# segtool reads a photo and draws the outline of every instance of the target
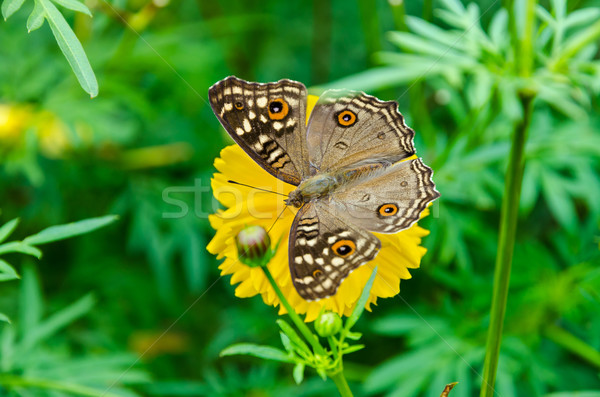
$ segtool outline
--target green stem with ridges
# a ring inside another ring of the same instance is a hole
[[[483,379],[480,397],[492,397],[494,393],[494,387],[499,356],[503,325],[507,302],[513,251],[515,241],[518,211],[524,166],[525,143],[533,109],[532,105],[533,95],[526,93],[521,93],[520,98],[523,109],[524,117],[516,127],[514,133],[506,176],[504,195],[501,212],[500,230],[495,269],[493,294],[483,374]]]

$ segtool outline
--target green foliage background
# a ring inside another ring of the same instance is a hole
[[[0,29],[0,226],[19,216],[22,222],[10,237],[19,241],[49,226],[116,213],[120,220],[91,234],[45,245],[41,260],[15,253],[1,253],[22,277],[21,281],[1,265],[0,308],[13,322],[0,325],[0,396],[122,395],[193,396],[204,395],[289,395],[318,396],[336,392],[334,385],[311,374],[297,387],[288,367],[244,357],[218,358],[219,351],[237,341],[278,345],[277,312],[258,299],[236,299],[227,278],[219,279],[216,261],[204,248],[214,233],[203,215],[217,208],[208,189],[213,160],[229,141],[207,104],[207,88],[230,74],[252,81],[300,80],[316,94],[328,87],[361,89],[387,100],[397,99],[409,125],[417,131],[416,150],[435,171],[434,179],[442,195],[423,224],[432,234],[423,241],[429,250],[412,280],[403,282],[401,296],[383,301],[357,324],[367,348],[346,357],[346,375],[356,395],[438,396],[446,382],[459,381],[451,396],[478,396],[485,346],[499,215],[510,135],[522,116],[517,93],[528,89],[536,94],[528,143],[515,256],[496,391],[498,396],[600,397],[600,143],[598,38],[600,34],[600,0],[539,2],[531,37],[527,36],[526,1],[507,2],[509,13],[500,1],[369,1],[191,1],[95,0],[80,4],[75,0],[3,1],[3,16],[13,13]],[[172,196],[187,202],[191,212],[179,219],[168,216],[178,209],[164,200],[165,189],[189,188]],[[514,28],[531,51],[515,53],[509,36]]]

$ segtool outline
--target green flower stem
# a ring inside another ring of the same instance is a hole
[[[339,392],[342,397],[352,397],[353,395],[344,376],[343,372],[340,368],[340,370],[333,374],[328,374],[337,386]]]
[[[533,41],[534,33],[533,33],[535,18],[535,9],[537,4],[537,0],[527,0],[525,7],[525,24],[523,34],[523,36],[520,41],[520,54],[518,58],[520,61],[520,75],[525,78],[529,76],[533,68],[533,56],[534,52],[533,47]]]
[[[555,325],[550,325],[544,329],[544,335],[555,343],[561,346],[567,350],[594,365],[600,368],[600,353],[583,341],[564,329]]]
[[[325,358],[327,354],[317,338],[310,330],[287,301],[278,286],[270,272],[267,266],[261,266],[269,282],[275,291],[281,303],[287,311],[289,316],[305,338],[312,346],[316,354],[317,354]]]
[[[528,128],[531,120],[533,95],[521,92],[520,97],[524,113],[524,117],[515,128],[506,176],[504,196],[501,211],[500,229],[497,255],[496,259],[493,292],[485,360],[484,365],[482,387],[480,397],[492,397],[494,393],[494,386],[500,350],[500,346],[508,293],[513,250],[515,241],[517,219],[524,166],[524,152]]]
[[[263,271],[269,282],[275,291],[281,303],[286,309],[289,316],[307,341],[311,344],[316,354],[322,357],[327,357],[327,353],[320,343],[317,337],[310,330],[287,301],[271,274],[267,266],[262,266]],[[353,395],[347,383],[343,373],[343,368],[342,361],[338,360],[338,365],[334,371],[328,371],[327,374],[335,383],[342,397],[352,397]]]

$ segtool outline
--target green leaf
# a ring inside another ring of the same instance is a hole
[[[284,347],[288,353],[293,354],[295,349],[294,348],[289,338],[285,333],[281,332],[280,331],[280,336],[282,343]]]
[[[71,10],[86,14],[87,15],[91,17],[92,17],[92,14],[89,8],[84,4],[76,0],[51,0],[53,1],[61,6]]]
[[[2,14],[5,20],[7,19],[13,14],[20,9],[24,2],[24,0],[4,0],[1,7]]]
[[[26,350],[38,342],[47,338],[62,328],[63,328],[84,315],[91,310],[95,303],[95,299],[92,294],[88,294],[79,299],[63,309],[44,320],[39,322],[35,327],[28,329],[22,340],[22,348]]]
[[[293,358],[289,356],[286,352],[269,346],[242,343],[240,344],[235,344],[228,347],[221,351],[220,355],[221,357],[233,355],[248,355],[269,360],[291,363],[294,362]]]
[[[17,226],[19,222],[19,218],[15,218],[1,226],[0,229],[0,243],[6,240],[15,229]]]
[[[79,82],[82,87],[92,98],[98,95],[98,84],[96,78],[82,46],[77,37],[62,15],[50,0],[39,0],[45,11],[48,22],[60,48],[69,63]]]
[[[0,313],[0,322],[5,322],[10,324],[11,323],[10,318],[3,313]]]
[[[88,219],[72,223],[49,227],[34,235],[30,236],[23,240],[23,242],[32,245],[38,245],[69,238],[91,232],[114,222],[119,218],[115,214],[101,217]]]
[[[20,277],[16,271],[11,265],[4,261],[0,259],[0,281],[4,281],[16,279],[19,279]]]
[[[281,329],[290,340],[292,344],[296,346],[296,348],[305,352],[306,353],[310,354],[311,352],[307,345],[300,337],[292,327],[284,320],[278,319],[277,323]]]
[[[5,253],[16,252],[34,256],[40,260],[42,256],[42,252],[38,249],[23,242],[11,242],[1,245],[0,246],[0,255]]]
[[[364,348],[366,346],[361,344],[362,345],[354,345],[350,346],[347,348],[343,349],[343,353],[345,354],[349,354],[360,350]]]
[[[345,330],[348,331],[351,329],[358,320],[362,314],[365,308],[366,303],[369,297],[370,292],[377,273],[377,267],[375,267],[372,272],[371,276],[366,284],[358,301],[352,313],[346,322],[345,326]]]
[[[35,0],[34,5],[33,11],[31,13],[28,18],[27,23],[28,32],[31,32],[41,27],[43,24],[45,16],[45,12],[39,0]]]
[[[305,364],[303,363],[298,363],[294,366],[293,373],[293,377],[295,381],[298,385],[302,382],[304,378],[304,374]]]

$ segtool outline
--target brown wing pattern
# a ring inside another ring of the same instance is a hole
[[[296,214],[290,234],[289,247],[289,265],[293,283],[300,296],[309,301],[319,300],[334,295],[342,282],[351,272],[360,266],[374,259],[381,247],[381,243],[373,234],[361,228],[355,226],[332,214],[326,203],[312,202],[304,205]]]
[[[306,143],[306,102],[307,94],[305,86],[298,82],[287,80],[264,84],[247,82],[232,76],[218,82],[209,89],[209,98],[212,109],[227,132],[255,161],[271,174],[291,184],[298,185],[304,176],[308,175],[308,159]]]
[[[388,165],[415,154],[413,142],[414,131],[405,125],[403,116],[397,110],[398,105],[396,101],[383,102],[374,97],[361,92],[344,90],[328,90],[320,97],[309,119],[307,135],[307,142],[311,163],[321,172],[365,162],[382,162]]]

